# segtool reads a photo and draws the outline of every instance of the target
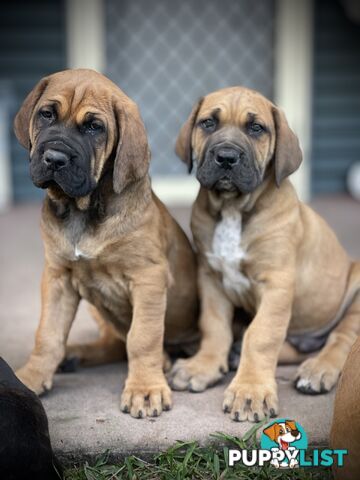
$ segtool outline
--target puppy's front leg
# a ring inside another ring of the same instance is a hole
[[[42,276],[41,299],[41,316],[40,323],[37,330],[34,348],[27,363],[21,368],[16,373],[20,380],[38,395],[51,388],[54,374],[65,353],[65,346],[72,322],[75,316],[79,302],[79,296],[72,286],[69,272],[65,269],[55,268],[46,265]]]
[[[142,418],[146,416],[159,416],[163,410],[169,410],[171,406],[171,392],[163,371],[163,349],[167,286],[167,272],[162,268],[154,268],[139,275],[132,288],[133,313],[132,322],[127,338],[128,370],[128,376],[121,399],[121,410],[125,413],[129,413],[136,418]]]
[[[276,416],[278,409],[277,387],[275,377],[275,372],[280,351],[284,341],[290,319],[293,295],[292,280],[291,276],[281,276],[279,280],[273,278],[265,283],[260,296],[259,307],[256,315],[245,333],[243,343],[239,368],[233,380],[225,392],[223,407],[224,412],[231,412],[231,419],[238,421],[243,421],[247,420],[257,422],[261,420],[267,415]]]

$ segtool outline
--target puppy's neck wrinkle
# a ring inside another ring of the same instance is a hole
[[[252,193],[244,194],[233,192],[224,192],[208,191],[208,195],[210,211],[214,217],[219,218],[219,216],[224,209],[232,208],[246,215],[254,211],[257,207],[258,202],[263,195],[271,189],[275,190],[275,186],[272,183],[270,178],[266,177],[260,186]]]
[[[121,232],[127,232],[133,230],[140,223],[144,213],[151,201],[151,187],[150,180],[148,175],[141,179],[128,185],[120,194],[115,193],[113,189],[111,175],[108,175],[99,182],[98,188],[91,194],[89,205],[86,209],[79,209],[76,200],[68,197],[63,197],[55,198],[49,195],[46,197],[43,208],[50,214],[56,223],[60,223],[67,233],[68,237],[73,244],[77,244],[85,233],[95,232],[105,221],[111,220],[115,220],[114,226],[118,227]]]

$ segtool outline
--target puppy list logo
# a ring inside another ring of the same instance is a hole
[[[305,455],[308,445],[308,441],[306,432],[300,424],[293,420],[282,418],[272,422],[263,429],[260,440],[260,449],[246,450],[248,449],[239,450],[229,449],[229,467],[240,461],[247,466],[262,466],[268,462],[276,468],[280,469],[287,468],[326,466],[330,466],[335,463],[339,467],[343,466],[344,460],[344,456],[348,454],[347,450],[316,449],[312,450],[312,457],[307,459]]]
[[[301,425],[292,420],[281,419],[272,423],[263,430],[261,437],[261,449],[269,451],[272,453],[271,464],[278,468],[294,468],[299,466],[299,459],[298,459],[300,451],[305,452],[308,446],[307,436]]]

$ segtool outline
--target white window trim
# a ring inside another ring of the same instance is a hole
[[[313,0],[277,0],[276,5],[275,30],[275,76],[274,80],[275,90],[275,101],[284,111],[291,127],[298,136],[303,153],[303,162],[300,168],[292,177],[292,181],[296,188],[300,198],[304,201],[308,201],[310,197],[310,181],[311,173],[310,166],[311,144],[312,101],[313,29]]]
[[[194,176],[186,175],[156,175],[152,177],[152,187],[157,196],[167,205],[172,206],[188,206],[192,205],[199,191],[199,183]]]
[[[10,145],[9,124],[9,117],[7,109],[5,108],[0,110],[0,212],[5,212],[10,205],[13,198],[11,170]]]
[[[96,70],[100,72],[104,71],[106,54],[105,37],[104,0],[66,0],[67,61],[68,68],[87,68]]]

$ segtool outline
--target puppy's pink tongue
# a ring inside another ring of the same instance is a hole
[[[288,442],[286,442],[281,439],[280,440],[282,449],[285,450],[289,449],[288,448],[288,444],[289,446]]]

